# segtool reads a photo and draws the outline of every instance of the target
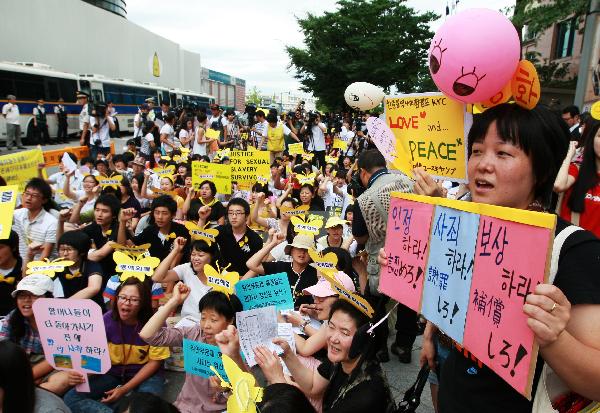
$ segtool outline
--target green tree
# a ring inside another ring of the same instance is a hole
[[[261,93],[257,88],[255,85],[249,92],[246,96],[246,103],[253,103],[257,105],[260,105],[261,101],[260,97]]]
[[[406,0],[338,0],[338,11],[326,12],[320,17],[310,13],[304,18],[299,18],[298,22],[304,37],[304,48],[287,46],[286,50],[290,58],[290,68],[294,68],[296,72],[295,77],[300,81],[303,90],[316,96],[322,105],[337,110],[345,106],[343,95],[345,88],[351,83],[358,81],[369,82],[384,88],[387,92],[394,86],[399,92],[432,91],[437,90],[429,75],[426,58],[430,42],[433,35],[428,24],[439,17],[432,12],[420,14],[404,4]]]
[[[571,16],[581,17],[586,15],[587,11],[589,10],[590,0],[551,0],[543,2],[539,0],[517,0],[515,6],[513,6],[513,14],[512,21],[518,28],[527,25],[529,33],[541,33],[545,30],[551,27],[556,23],[564,20]]]

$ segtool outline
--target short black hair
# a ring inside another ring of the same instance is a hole
[[[277,119],[278,120],[276,115],[272,113],[269,113],[266,117],[267,122],[270,123],[277,123]]]
[[[34,177],[25,185],[25,190],[30,189],[38,190],[46,201],[45,204],[52,199],[52,189],[48,183],[43,179],[38,177]]]
[[[175,120],[176,117],[174,113],[172,112],[168,112],[168,113],[164,118],[165,123]]]
[[[260,413],[278,413],[282,412],[291,413],[311,413],[316,411],[302,391],[296,386],[286,383],[275,383],[267,386],[264,390],[262,399],[259,405]]]
[[[112,194],[103,194],[98,197],[94,205],[94,209],[98,204],[104,205],[109,207],[111,211],[113,216],[113,220],[117,220],[118,218],[121,207],[120,201]]]
[[[239,312],[243,310],[241,302],[236,295],[229,296],[220,291],[210,291],[201,298],[199,302],[199,310],[200,314],[204,309],[210,309],[225,317],[229,321],[234,321],[236,312]]]
[[[214,182],[207,180],[203,180],[198,187],[200,189],[203,185],[208,184],[210,188],[212,196],[216,196],[217,192],[216,186]]]
[[[362,152],[358,158],[358,168],[363,169],[369,173],[372,173],[382,168],[386,168],[386,161],[384,157],[379,150],[375,149],[370,149]]]
[[[8,238],[4,239],[0,239],[0,245],[7,245],[10,249],[12,254],[15,259],[19,258],[20,255],[19,250],[19,237],[17,233],[13,230],[11,228]]]
[[[206,113],[204,112],[199,112],[196,116],[196,117],[199,122],[203,122],[206,121],[207,117]]]
[[[14,412],[33,413],[36,402],[34,380],[28,357],[24,350],[17,344],[9,340],[4,340],[0,342],[0,373],[0,388],[2,388],[4,395],[2,405],[3,411],[8,412]]]
[[[343,299],[339,299],[333,303],[330,309],[330,312],[328,320],[330,320],[335,312],[340,311],[348,315],[355,321],[355,325],[357,329],[366,324],[370,321],[369,317],[368,317],[347,300]]]
[[[193,251],[205,252],[211,255],[211,262],[215,262],[218,258],[219,250],[217,242],[213,242],[209,245],[205,240],[199,239],[193,241],[191,247]]]
[[[468,153],[470,158],[474,143],[483,141],[491,124],[495,122],[498,135],[503,141],[519,147],[531,159],[535,184],[534,197],[548,208],[550,203],[554,184],[558,171],[567,153],[570,137],[567,125],[558,115],[543,105],[539,105],[530,110],[523,108],[518,105],[506,103],[490,108],[475,118],[468,135]]]
[[[180,410],[178,409],[170,403],[158,396],[154,394],[146,392],[132,392],[119,401],[115,409],[116,413],[132,412],[139,413],[180,413]]]
[[[166,207],[173,216],[177,213],[177,204],[175,200],[171,196],[167,195],[160,195],[152,201],[151,210],[153,213],[155,209],[159,207]]]
[[[87,234],[80,230],[73,231],[68,231],[63,233],[57,242],[58,246],[67,245],[76,249],[79,255],[85,254],[86,257],[91,245],[91,239]]]
[[[265,115],[264,111],[260,110],[259,110],[255,112],[256,117],[262,116],[260,117],[265,117]]]
[[[578,116],[580,115],[580,111],[578,107],[574,105],[570,105],[563,108],[562,113],[563,114],[567,114],[567,113],[572,117]]]
[[[250,213],[250,206],[248,202],[244,199],[235,197],[237,198],[232,198],[229,202],[227,206],[227,212],[229,212],[229,208],[232,206],[236,205],[240,206],[244,208],[245,215],[248,216]]]
[[[160,103],[161,107],[163,105],[170,106],[170,103],[169,102],[165,100],[161,100]]]

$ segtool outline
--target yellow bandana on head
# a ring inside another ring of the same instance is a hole
[[[204,271],[207,278],[207,283],[213,290],[222,292],[229,296],[233,294],[235,285],[239,280],[240,277],[238,272],[228,272],[227,269],[230,265],[229,263],[224,269],[220,268],[217,260],[217,270],[209,264],[204,265]]]
[[[172,178],[172,177],[175,172],[175,167],[172,165],[170,165],[164,168],[154,168],[152,171],[157,175],[162,178],[164,176],[168,176]]]
[[[74,262],[69,260],[64,260],[61,258],[51,261],[50,262],[47,258],[41,261],[35,261],[27,263],[27,268],[26,275],[35,274],[43,274],[51,278],[55,276],[57,272],[61,272],[65,270],[63,269],[74,264]]]
[[[287,207],[283,206],[280,209],[281,213],[284,213],[290,216],[304,216],[308,211],[310,207],[310,205],[301,205],[301,206],[294,208]]]
[[[148,243],[137,246],[126,246],[110,241],[109,244],[115,251],[119,251],[124,253],[130,256],[135,257],[142,255],[146,255],[149,256],[149,248],[151,244]]]
[[[316,177],[316,173],[312,172],[314,173],[307,174],[309,175],[298,173],[300,174],[296,174],[296,177],[301,185],[309,184],[314,186],[314,182]]]
[[[155,257],[139,255],[135,258],[120,251],[113,251],[113,259],[116,264],[116,272],[121,273],[120,280],[124,281],[133,276],[143,282],[147,276],[151,276],[153,273],[155,268],[160,264],[160,260]]]
[[[219,231],[217,229],[207,228],[211,223],[207,223],[202,229],[195,223],[190,221],[186,221],[184,226],[188,229],[189,233],[193,240],[203,240],[210,246],[214,242],[216,242],[216,238],[219,234]]]
[[[239,367],[229,356],[222,354],[222,360],[224,369],[231,383],[226,382],[219,374],[213,366],[209,367],[217,376],[221,381],[221,387],[231,389],[232,393],[227,402],[227,413],[257,413],[256,403],[262,401],[263,393],[263,389],[256,386],[256,380],[252,374],[242,371]]]
[[[289,219],[294,226],[294,231],[299,234],[318,235],[320,228],[322,228],[324,223],[322,217],[318,215],[311,215],[307,218],[294,216]]]
[[[122,181],[123,177],[122,175],[118,174],[114,174],[110,176],[106,176],[100,175],[96,177],[96,178],[102,188],[111,187],[115,189],[118,189]]]

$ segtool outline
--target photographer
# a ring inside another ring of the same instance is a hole
[[[110,151],[110,131],[114,131],[116,127],[112,117],[108,114],[107,106],[103,103],[99,103],[95,105],[90,118],[90,125],[92,132],[90,142],[90,156],[96,161],[98,154],[107,155]]]
[[[136,146],[141,146],[141,141],[143,136],[142,130],[145,124],[149,119],[149,109],[150,111],[149,104],[145,103],[140,106],[138,113],[134,116],[134,139],[136,143]]]
[[[292,144],[303,141],[299,132],[304,124],[302,117],[302,112],[297,108],[296,111],[287,113],[285,122],[287,126],[296,137],[296,140],[291,133],[287,135],[285,137],[286,151],[290,144]]]
[[[321,122],[321,117],[318,112],[312,113],[312,112],[308,114],[306,122],[302,127],[300,131],[301,134],[305,133],[305,149],[310,152],[314,153],[313,161],[318,168],[324,171],[326,149],[325,136],[326,128],[325,124]]]

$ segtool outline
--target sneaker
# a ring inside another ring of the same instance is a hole
[[[395,343],[393,343],[390,348],[391,353],[392,353],[398,356],[400,362],[406,364],[407,364],[411,363],[412,357],[412,348],[410,347],[403,347],[399,346]]]

